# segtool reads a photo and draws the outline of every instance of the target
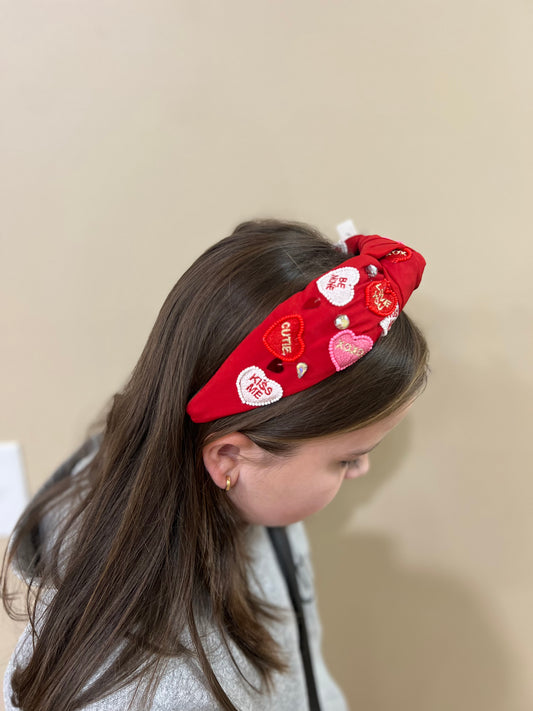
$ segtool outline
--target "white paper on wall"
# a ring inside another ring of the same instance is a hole
[[[18,518],[22,512],[28,500],[28,496],[20,445],[16,442],[0,442],[0,538],[9,536]]]

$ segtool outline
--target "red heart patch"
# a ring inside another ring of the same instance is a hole
[[[399,248],[393,250],[386,255],[385,254],[385,258],[395,263],[401,262],[410,259],[412,255],[412,251],[406,247],[402,247],[401,249]]]
[[[398,298],[387,278],[382,280],[373,282],[368,284],[365,291],[366,299],[366,304],[369,310],[378,316],[385,317],[391,315],[394,311],[398,304]]]
[[[302,318],[298,313],[281,318],[268,328],[263,337],[264,346],[275,356],[283,361],[290,362],[298,359],[304,351],[305,347],[303,337],[304,323]]]

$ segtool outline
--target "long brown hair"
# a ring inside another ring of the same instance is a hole
[[[405,314],[360,362],[311,388],[269,406],[196,426],[185,413],[186,403],[203,386],[238,343],[279,303],[321,274],[339,265],[345,258],[316,231],[305,225],[268,220],[243,223],[230,235],[206,251],[179,280],[166,299],[136,367],[123,390],[113,398],[97,454],[81,473],[47,489],[29,505],[14,533],[4,567],[3,596],[10,613],[14,615],[5,581],[6,567],[20,558],[24,539],[38,531],[39,523],[52,506],[69,512],[56,542],[37,546],[29,588],[48,602],[43,620],[35,619],[38,605],[27,603],[34,634],[34,651],[27,667],[16,669],[12,679],[14,702],[25,711],[73,711],[136,679],[156,682],[165,658],[193,654],[199,661],[208,687],[222,709],[236,710],[213,672],[199,632],[203,620],[215,625],[225,643],[234,642],[258,671],[267,691],[271,672],[284,670],[283,656],[267,630],[275,611],[250,592],[244,534],[246,527],[228,498],[208,477],[200,452],[208,437],[240,430],[267,451],[281,455],[306,439],[359,428],[386,416],[416,396],[426,380],[427,347],[422,335]],[[185,634],[192,642],[184,646]]]

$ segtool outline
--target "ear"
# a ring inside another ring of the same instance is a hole
[[[254,454],[262,451],[247,436],[239,432],[234,432],[209,441],[202,449],[203,462],[214,483],[220,488],[225,489],[228,475],[231,479],[231,488],[237,483],[242,465]]]

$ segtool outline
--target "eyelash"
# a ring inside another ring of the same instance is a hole
[[[347,461],[343,461],[340,463],[344,466],[349,467],[347,468],[357,467],[359,466],[361,462],[361,458],[357,458],[357,459]]]

